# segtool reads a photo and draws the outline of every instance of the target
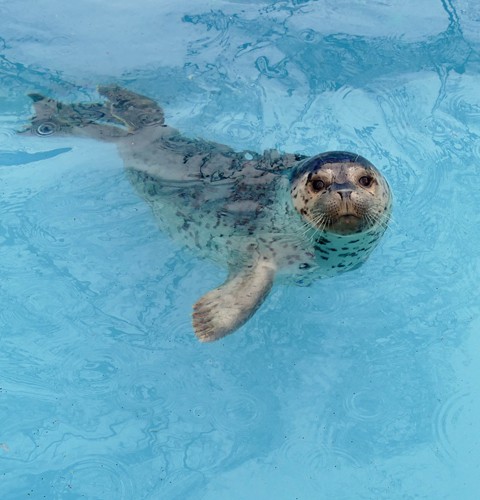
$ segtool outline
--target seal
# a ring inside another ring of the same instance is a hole
[[[368,160],[357,154],[340,151],[327,152],[310,157],[268,150],[261,154],[251,151],[237,152],[227,146],[199,139],[190,139],[165,123],[163,110],[154,100],[115,85],[98,87],[104,102],[68,104],[37,94],[30,95],[34,103],[35,115],[25,132],[47,137],[54,134],[66,136],[73,135],[113,142],[118,146],[129,179],[137,193],[149,204],[161,228],[182,244],[195,251],[202,257],[213,259],[228,271],[226,281],[200,298],[193,307],[193,328],[198,339],[204,342],[213,341],[231,333],[247,322],[267,297],[275,282],[308,285],[317,279],[331,277],[356,268],[368,258],[387,228],[392,204],[391,191],[385,178]]]

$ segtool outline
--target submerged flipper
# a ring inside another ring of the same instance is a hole
[[[138,94],[116,85],[109,85],[107,86],[99,86],[98,90],[99,94],[107,98],[109,102],[109,107],[112,117],[122,122],[125,126],[134,131],[149,125],[164,125],[164,113],[162,108],[153,100],[145,96]]]
[[[109,140],[129,135],[130,133],[124,126],[122,121],[111,115],[108,107],[103,103],[89,103],[67,104],[37,93],[33,93],[29,95],[33,102],[35,114],[32,118],[30,127],[19,133],[32,133],[40,136],[61,135],[72,135],[90,137],[101,140]]]
[[[198,339],[203,342],[210,342],[232,333],[249,319],[263,302],[268,294],[273,284],[276,269],[271,262],[258,262],[249,268],[242,268],[237,274],[231,274],[224,284],[206,294],[194,305],[193,320],[194,331]]]
[[[45,136],[55,134],[85,136],[102,140],[109,140],[127,136],[149,125],[164,126],[164,114],[162,108],[154,101],[146,97],[115,85],[98,87],[99,94],[107,98],[107,102],[95,103],[82,103],[66,104],[36,93],[28,94],[34,105],[35,113],[31,125],[25,132],[32,132],[38,135]]]

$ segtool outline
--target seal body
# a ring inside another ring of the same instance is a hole
[[[32,95],[36,113],[28,130],[43,136],[55,134],[84,136],[117,143],[128,177],[138,194],[148,202],[162,229],[182,244],[225,267],[229,274],[224,284],[209,292],[194,305],[193,324],[196,335],[202,341],[214,340],[232,332],[248,320],[264,300],[275,281],[307,285],[316,279],[328,277],[356,268],[367,259],[387,227],[391,209],[391,194],[386,180],[372,164],[358,155],[346,152],[330,152],[311,157],[267,151],[262,155],[250,151],[236,152],[227,146],[197,139],[190,139],[165,124],[163,110],[152,100],[116,86],[100,87],[99,93],[106,98],[105,102],[89,104],[63,104],[36,94]]]

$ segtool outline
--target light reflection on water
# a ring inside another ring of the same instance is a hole
[[[478,487],[478,335],[478,193],[476,189],[479,157],[478,13],[470,3],[405,4],[377,2],[362,7],[345,2],[217,2],[213,9],[169,3],[163,10],[146,1],[142,10],[125,4],[119,9],[93,2],[70,8],[5,5],[5,30],[0,62],[1,88],[0,177],[2,186],[0,312],[0,469],[3,498],[190,498],[474,498]],[[394,221],[381,246],[362,269],[309,287],[277,287],[257,315],[236,334],[210,346],[198,345],[190,328],[190,304],[222,280],[224,272],[209,262],[201,262],[158,232],[147,206],[133,194],[114,148],[91,141],[56,139],[47,142],[14,135],[31,113],[26,93],[37,90],[64,100],[95,99],[95,84],[113,80],[163,102],[169,122],[186,133],[256,151],[274,147],[307,155],[329,149],[355,150],[380,166],[395,191]],[[130,15],[136,29],[126,32],[120,25]],[[55,12],[64,22],[52,24]]]

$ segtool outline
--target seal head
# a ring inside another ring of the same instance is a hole
[[[391,208],[391,192],[386,180],[370,162],[358,154],[340,151],[323,153],[305,160],[292,169],[290,178],[292,199],[295,209],[308,224],[319,230],[340,235],[348,235],[365,232],[377,226],[386,228]]]

